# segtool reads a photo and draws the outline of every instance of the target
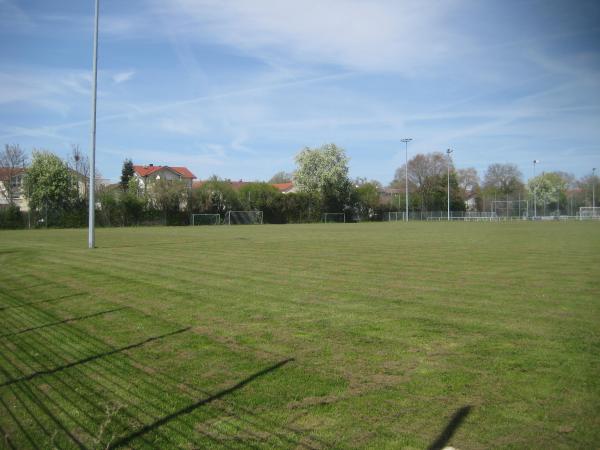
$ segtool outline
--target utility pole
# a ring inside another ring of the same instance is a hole
[[[405,221],[408,221],[408,198],[409,200],[408,193],[408,162],[407,151],[408,143],[413,140],[411,139],[413,138],[404,138],[400,141],[405,143]]]
[[[448,149],[446,150],[447,156],[447,193],[448,191],[447,198],[447,212],[448,216],[447,220],[450,221],[450,181],[449,177],[450,171],[450,156],[453,151],[452,149]]]
[[[94,32],[93,55],[93,69],[92,120],[91,139],[89,180],[89,206],[88,241],[88,248],[95,248],[95,161],[96,139],[96,112],[97,90],[97,62],[98,40],[99,8],[99,0],[95,0],[95,25]]]

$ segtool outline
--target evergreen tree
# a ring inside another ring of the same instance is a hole
[[[123,191],[127,191],[129,184],[129,180],[133,177],[134,173],[133,163],[130,159],[126,159],[123,163],[122,172],[120,183],[120,186]]]

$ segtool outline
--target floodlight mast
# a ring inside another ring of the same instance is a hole
[[[447,160],[447,220],[450,221],[450,180],[449,176],[450,172],[450,156],[453,151],[452,149],[447,149],[446,151],[448,159]]]
[[[592,215],[593,217],[595,214],[595,174],[596,168],[593,168],[592,171]]]
[[[408,158],[407,156],[408,152],[407,147],[408,149],[408,143],[413,140],[411,139],[413,138],[404,138],[400,141],[405,143],[405,221],[408,221]]]
[[[88,235],[88,248],[95,248],[95,161],[96,139],[96,112],[97,90],[97,61],[98,39],[99,7],[99,0],[95,0],[95,23],[94,32],[93,55],[93,76],[92,99],[92,117],[91,144],[89,160],[90,167],[89,170],[89,203],[88,208],[89,212]]]
[[[534,197],[534,220],[537,216],[536,202],[537,192],[537,184],[534,184],[534,193],[533,191]],[[535,181],[535,174],[536,164],[540,163],[540,160],[535,159],[534,161],[533,159],[533,178]]]

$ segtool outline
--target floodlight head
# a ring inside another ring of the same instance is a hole
[[[452,149],[447,149],[446,152],[449,156],[453,151]]]
[[[540,163],[540,160],[533,160],[533,164],[537,164]]]
[[[404,138],[400,140],[400,141],[404,143],[408,143],[408,142],[412,141],[412,138]]]

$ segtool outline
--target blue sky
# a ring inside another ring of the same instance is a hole
[[[506,1],[454,0],[435,1],[267,0],[101,0],[99,71],[97,165],[104,177],[117,180],[124,157],[140,164],[186,165],[201,179],[213,174],[232,179],[267,179],[277,171],[294,169],[294,156],[302,147],[334,142],[346,150],[351,159],[351,175],[389,182],[404,159],[403,137],[413,138],[408,154],[454,149],[454,162],[460,167],[477,167],[481,176],[490,162],[515,162],[529,178],[533,158],[542,161],[537,170],[565,170],[581,177],[600,165],[600,1]],[[73,143],[89,150],[93,13],[93,0],[0,0],[0,144],[17,143],[27,149],[49,149],[64,157]]]

